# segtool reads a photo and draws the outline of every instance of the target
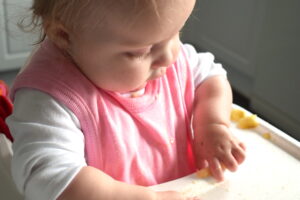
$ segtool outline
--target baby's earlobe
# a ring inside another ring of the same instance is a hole
[[[45,29],[46,31],[46,33],[49,39],[53,42],[60,48],[65,50],[68,49],[70,43],[68,30],[61,24],[59,23],[52,23],[51,25],[47,25],[49,26]]]
[[[57,45],[61,48],[64,49],[68,49],[70,43],[69,38],[69,37],[68,33],[62,30],[58,30],[57,34],[56,32],[57,36],[56,35],[58,43]]]

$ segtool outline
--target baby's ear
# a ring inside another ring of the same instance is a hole
[[[58,22],[51,22],[53,23],[45,24],[45,30],[46,34],[49,38],[52,41],[60,48],[64,50],[67,50],[70,44],[69,33],[69,32],[65,27],[64,25]]]

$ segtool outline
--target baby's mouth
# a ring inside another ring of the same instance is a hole
[[[167,67],[160,67],[160,68],[156,70],[150,78],[149,80],[153,80],[157,78],[162,77],[164,74],[165,76],[166,70],[167,72]]]
[[[140,90],[146,87],[146,86],[149,80],[150,81],[156,79],[163,76],[164,75],[165,75],[167,68],[168,67],[162,67],[158,69],[157,69],[143,84],[135,89],[131,90],[130,93],[133,92],[139,91]]]

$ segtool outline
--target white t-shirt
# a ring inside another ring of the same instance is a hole
[[[64,190],[77,174],[81,168],[87,165],[85,160],[84,151],[84,136],[81,130],[79,121],[76,117],[70,110],[47,94],[37,90],[29,89],[21,89],[15,94],[14,111],[7,121],[15,141],[13,144],[12,175],[18,189],[24,194],[25,198],[29,200],[56,199]],[[191,68],[193,72],[195,86],[199,85],[206,79],[212,76],[219,75],[227,76],[225,71],[220,64],[214,63],[214,56],[209,53],[197,53],[191,45],[183,45]]]

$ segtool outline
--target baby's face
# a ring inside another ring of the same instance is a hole
[[[113,14],[114,11],[108,14],[105,23],[95,27],[91,24],[91,29],[84,29],[70,35],[70,43],[69,52],[80,69],[92,82],[102,89],[119,92],[128,92],[137,90],[144,87],[148,81],[163,76],[167,68],[174,63],[177,58],[180,47],[179,32],[191,13],[196,0],[158,0],[158,6],[159,20],[154,11],[142,11],[135,16],[127,17],[125,12],[123,16]]]

